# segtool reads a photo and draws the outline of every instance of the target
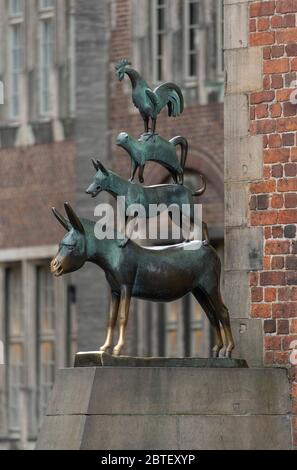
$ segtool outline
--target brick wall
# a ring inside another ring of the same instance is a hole
[[[252,2],[250,6],[250,46],[263,46],[263,89],[250,93],[250,134],[263,136],[263,179],[250,184],[250,226],[261,226],[263,230],[263,271],[252,272],[250,276],[251,294],[251,317],[263,319],[264,359],[267,365],[290,366],[291,342],[297,339],[297,244],[296,236],[297,210],[297,105],[290,102],[290,96],[294,88],[290,88],[292,81],[296,80],[297,62],[297,0],[278,0],[274,1]],[[292,390],[294,421],[294,444],[297,448],[297,367],[290,368],[293,383]]]
[[[0,149],[0,172],[1,176],[0,193],[1,207],[0,230],[0,249],[53,244],[57,244],[64,233],[63,229],[55,222],[50,210],[53,205],[61,209],[64,201],[73,201],[74,197],[74,146],[72,141],[62,143],[4,149]]]

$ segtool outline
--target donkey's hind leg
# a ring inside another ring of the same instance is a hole
[[[231,328],[229,313],[229,312],[226,306],[222,303],[221,318],[220,322],[221,321],[226,339],[226,346],[225,357],[231,357],[232,351],[233,350],[235,346]]]
[[[219,289],[216,293],[213,292],[210,298],[214,308],[217,316],[224,330],[225,342],[224,352],[223,356],[227,357],[231,357],[232,351],[235,346],[231,328],[229,313],[228,309],[223,302],[220,291]]]
[[[220,328],[220,324],[215,314],[215,312],[205,293],[201,290],[199,288],[195,288],[192,292],[194,296],[205,312],[215,332],[215,344],[212,349],[212,353],[213,357],[218,357],[221,349],[223,348],[223,342]]]

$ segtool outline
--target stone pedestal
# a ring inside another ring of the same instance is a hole
[[[37,449],[90,449],[119,450],[198,449],[287,449],[292,448],[289,386],[286,369],[155,367],[120,367],[78,367],[59,371],[50,402],[37,445]]]

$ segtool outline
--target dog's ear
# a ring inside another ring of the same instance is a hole
[[[109,175],[108,171],[98,159],[96,162],[98,166],[98,169],[100,169],[102,173],[106,175],[107,176]]]
[[[95,169],[97,172],[99,169],[99,167],[95,159],[92,159],[92,162]]]

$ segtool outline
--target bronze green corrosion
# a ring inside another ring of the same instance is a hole
[[[169,142],[157,134],[151,135],[150,133],[142,134],[138,140],[134,139],[127,133],[123,132],[118,135],[116,142],[116,144],[126,150],[131,159],[131,172],[130,181],[133,181],[137,170],[139,167],[139,180],[142,184],[145,181],[143,175],[146,162],[151,161],[158,163],[165,167],[171,174],[175,183],[183,184],[183,175],[186,163],[188,152],[188,141],[183,137],[179,136],[172,138]],[[177,145],[181,147],[181,162],[178,161],[176,150]]]
[[[141,247],[130,240],[123,250],[119,247],[116,239],[108,239],[98,240],[94,234],[94,222],[79,218],[69,204],[65,203],[65,209],[68,220],[54,208],[52,212],[67,232],[60,244],[58,253],[51,263],[51,272],[57,276],[76,271],[82,267],[87,260],[94,263],[104,270],[111,292],[111,300],[106,339],[100,350],[105,351],[112,347],[114,330],[119,317],[119,339],[113,350],[113,355],[119,355],[124,345],[125,336],[129,313],[130,301],[132,297],[159,302],[169,302],[180,298],[191,292],[204,310],[215,331],[216,337],[213,352],[215,358],[220,353],[229,358],[234,347],[228,311],[221,298],[220,287],[221,262],[215,250],[209,245],[205,246],[198,242],[190,242],[198,245],[196,249],[186,250],[184,244],[158,249],[150,249]],[[223,343],[220,326],[223,327],[225,342]]]

